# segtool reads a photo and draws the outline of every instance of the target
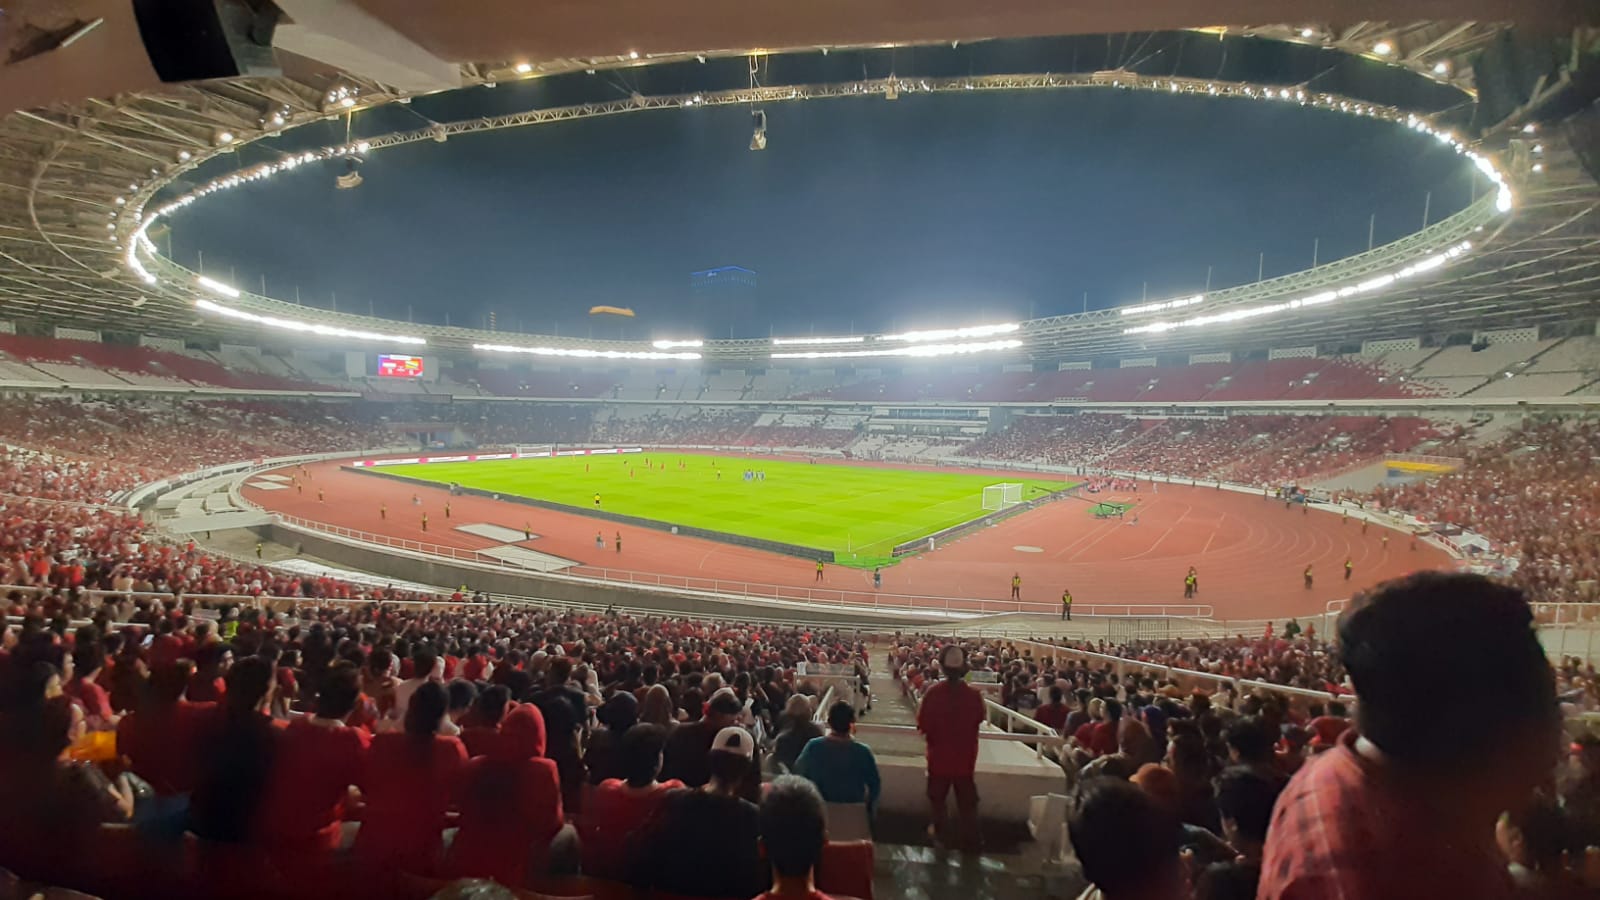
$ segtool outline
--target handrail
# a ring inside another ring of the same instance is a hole
[[[1046,612],[1056,608],[1048,601],[1005,601],[976,598],[812,587],[663,574],[581,565],[556,570],[486,555],[480,552],[436,543],[406,539],[332,525],[285,514],[273,514],[285,526],[371,544],[455,560],[536,573],[553,579],[594,581],[681,590],[748,600],[778,600],[829,604],[843,607],[944,612],[965,614]],[[1207,618],[1214,608],[1206,604],[1078,604],[1074,605],[1074,614],[1085,617],[1124,618]]]
[[[1187,680],[1212,683],[1213,691],[1223,687],[1248,689],[1283,694],[1309,701],[1355,703],[1355,693],[1339,694],[1217,674],[1189,668],[1152,663],[1035,641],[1022,639],[1009,642],[1049,652],[1052,658],[1056,655],[1064,655],[1111,665],[1119,677],[1130,670],[1157,675],[1167,680]]]
[[[513,595],[495,594],[488,603],[457,602],[450,600],[394,600],[364,597],[352,598],[292,597],[273,595],[212,595],[154,592],[126,592],[92,589],[81,593],[91,599],[128,596],[163,600],[185,598],[204,604],[256,607],[272,602],[317,606],[373,605],[433,608],[491,608],[497,605],[506,604],[549,610],[579,610],[593,613],[612,612],[637,618],[665,618],[675,615],[670,610],[598,604]],[[724,616],[707,615],[702,618],[739,625],[763,625],[816,629],[817,623],[809,620],[739,614]],[[835,626],[830,631],[856,636],[892,634],[893,630],[843,626]],[[52,592],[53,588],[25,585],[0,585],[0,595],[14,590],[38,594]],[[74,627],[89,623],[87,619],[71,622]],[[124,623],[130,627],[148,627],[140,623]],[[839,678],[845,676],[816,676]]]
[[[831,708],[836,687],[830,684],[825,692],[819,700],[813,712],[812,720],[813,724],[826,725],[827,710]]]
[[[979,730],[978,735],[979,741],[1024,743],[1035,744],[1041,747],[1064,745],[1067,739],[1059,735],[1030,734]],[[915,726],[859,722],[855,726],[856,733],[861,734],[883,733],[888,734],[922,734]]]

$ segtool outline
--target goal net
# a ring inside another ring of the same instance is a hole
[[[546,457],[550,456],[553,449],[552,445],[519,445],[514,448],[514,455],[519,458],[526,457]]]
[[[986,510],[1003,510],[1018,505],[1022,503],[1023,484],[1019,483],[1000,483],[984,487],[982,494],[982,508]]]

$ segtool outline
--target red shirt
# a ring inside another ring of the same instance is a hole
[[[176,637],[170,634],[162,634],[155,637],[152,641],[149,653],[149,664],[152,669],[162,666],[174,664],[183,656],[183,646],[181,641]]]
[[[453,878],[468,877],[489,878],[516,887],[525,884],[530,853],[546,847],[564,823],[558,768],[553,760],[538,758],[511,760],[482,755],[467,762],[461,777],[459,829],[445,861],[445,875]]]
[[[925,695],[917,713],[917,727],[925,736],[927,768],[930,777],[971,777],[974,773],[978,751],[978,729],[986,717],[986,706],[980,692],[961,681],[946,678],[932,686]]]
[[[215,706],[209,703],[192,704],[181,700],[171,709],[132,712],[119,720],[116,732],[118,753],[129,760],[131,770],[150,784],[158,795],[166,796],[191,792],[195,786],[199,768],[197,747],[202,727],[211,719]]]
[[[621,779],[606,779],[597,786],[587,804],[581,824],[582,867],[585,872],[623,872],[629,838],[655,815],[670,790],[685,786],[677,779],[654,783],[647,789],[632,789]]]
[[[490,754],[495,751],[500,736],[500,732],[497,726],[468,725],[463,727],[460,737],[467,748],[470,757],[474,758]]]
[[[77,701],[82,708],[92,727],[99,721],[103,721],[113,715],[108,693],[98,683],[75,676],[65,685],[63,693]]]
[[[340,839],[340,823],[349,787],[359,780],[370,740],[367,731],[342,725],[335,727],[315,723],[307,716],[292,720],[284,729],[262,813],[265,840],[276,849],[287,851],[336,850]]]
[[[1068,709],[1065,704],[1047,703],[1037,708],[1035,715],[1036,721],[1049,727],[1059,732],[1065,723],[1068,713]]]
[[[1451,842],[1441,836],[1438,822],[1383,769],[1357,755],[1354,731],[1346,731],[1335,748],[1309,760],[1287,786],[1276,805],[1265,848],[1258,900],[1409,900],[1426,897],[1510,900],[1516,893],[1486,824],[1479,846]]]
[[[385,733],[373,737],[359,782],[367,807],[353,850],[366,863],[429,875],[439,851],[446,810],[451,802],[468,755],[459,738],[433,734],[429,743],[419,747],[416,739],[405,733]]]
[[[199,673],[195,673],[190,679],[185,692],[186,699],[195,702],[220,702],[226,694],[226,686],[225,681],[221,676],[208,679]]]
[[[1107,721],[1101,721],[1093,724],[1090,728],[1088,748],[1098,756],[1109,755],[1117,753],[1119,749],[1117,733],[1118,723]]]
[[[1312,720],[1309,727],[1314,734],[1314,742],[1318,747],[1336,744],[1340,736],[1350,727],[1350,721],[1346,718],[1324,715]]]

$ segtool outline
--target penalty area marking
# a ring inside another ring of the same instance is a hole
[[[1012,548],[1014,551],[1028,553],[1043,553],[1044,549],[1040,547],[1028,545],[1017,545]]]

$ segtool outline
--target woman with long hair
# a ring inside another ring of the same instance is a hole
[[[448,711],[448,695],[442,684],[430,681],[419,686],[409,701],[402,731],[375,735],[359,783],[367,808],[353,847],[356,857],[375,871],[404,871],[426,875],[434,873],[437,866],[446,815],[468,756],[460,738],[438,733]]]
[[[657,683],[646,689],[639,710],[639,722],[654,725],[669,731],[677,725],[677,711],[670,692],[665,685]]]

